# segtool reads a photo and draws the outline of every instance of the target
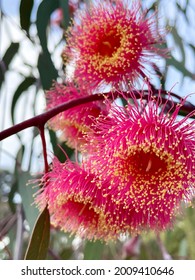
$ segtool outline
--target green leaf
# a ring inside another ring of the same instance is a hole
[[[174,40],[176,44],[180,49],[182,57],[182,63],[185,64],[185,52],[184,47],[183,40],[178,33],[177,29],[173,26],[171,29],[171,33],[173,36]]]
[[[41,45],[44,52],[47,51],[47,29],[51,14],[55,9],[59,8],[59,1],[47,0],[43,0],[39,6],[37,13],[37,21],[36,19],[37,30]]]
[[[15,213],[16,211],[16,205],[13,201],[15,195],[18,190],[18,185],[16,180],[12,185],[11,188],[11,190],[8,196],[8,200],[9,206],[12,212]]]
[[[183,15],[188,23],[189,23],[189,20],[187,16],[187,13],[188,1],[184,1],[187,3],[186,4],[185,8],[181,8],[183,7],[178,3],[176,3],[176,5],[178,9]]]
[[[20,164],[20,166],[21,166],[25,150],[25,146],[23,145],[21,145],[17,153],[16,158],[15,172],[17,172],[18,168],[18,164]],[[14,174],[17,175],[17,174],[18,173]]]
[[[54,154],[55,154],[57,147],[58,141],[57,143],[57,138],[56,134],[53,130],[49,129],[48,130],[49,134],[51,143],[53,150]]]
[[[174,57],[169,58],[171,59],[167,59],[167,65],[173,66],[185,76],[192,78],[190,79],[195,79],[194,74],[189,71],[182,62],[177,61]]]
[[[23,29],[28,33],[31,21],[30,20],[32,9],[34,4],[34,0],[30,0],[26,1],[27,0],[21,0],[20,5],[20,24]]]
[[[55,150],[55,154],[59,160],[59,161],[63,163],[64,162],[68,159],[66,158],[68,157],[69,159],[74,160],[74,150],[68,146],[67,146],[65,142],[59,144],[60,146],[59,148],[58,144]],[[65,153],[62,152],[64,151]],[[67,155],[67,157],[65,156]]]
[[[19,185],[19,180],[20,176],[18,176],[18,164],[21,168],[21,165],[25,150],[25,146],[23,145],[21,145],[18,151],[15,160],[15,171],[13,175],[14,180],[12,185],[11,186],[11,191],[9,193],[8,197],[8,201],[10,208],[11,209],[14,214],[16,210],[16,205],[13,200],[15,195],[18,191]]]
[[[97,241],[93,242],[87,241],[84,251],[84,259],[87,260],[97,260],[102,259],[102,253],[104,250],[105,244],[103,242],[99,241]]]
[[[178,253],[179,257],[186,258],[188,253],[188,244],[186,238],[184,238],[184,240],[183,238],[179,244],[179,251]]]
[[[12,42],[4,55],[3,60],[3,61],[5,64],[7,68],[11,62],[13,58],[17,52],[19,48],[19,44],[17,41],[16,43]]]
[[[60,258],[63,260],[67,260],[71,259],[72,255],[73,255],[73,251],[71,247],[69,248],[67,248],[63,249],[61,253],[60,254]]]
[[[48,51],[44,51],[46,52],[40,54],[38,60],[38,68],[40,75],[42,85],[44,90],[47,90],[51,88],[53,81],[57,79],[58,75],[58,73],[54,66],[50,55]]]
[[[36,82],[36,78],[32,77],[28,77],[23,81],[22,81],[20,85],[18,87],[14,94],[11,106],[11,116],[13,124],[15,123],[14,118],[14,113],[15,107],[17,103],[18,100],[23,93],[32,85]]]
[[[32,232],[35,222],[36,221],[39,214],[39,212],[35,205],[34,204],[34,196],[38,189],[36,188],[32,185],[27,185],[27,182],[32,178],[28,172],[22,172],[21,174],[17,174],[18,184],[18,190],[20,195],[21,195],[23,207],[26,219],[27,220],[29,224],[30,230]]]
[[[9,65],[17,52],[18,52],[19,47],[19,43],[14,43],[12,42],[6,51],[2,59],[2,61],[0,65],[0,88],[1,86],[1,85],[4,80],[5,72],[8,70],[9,66]]]
[[[51,143],[53,150],[53,152],[57,158],[58,158],[60,162],[65,162],[67,159],[68,156],[69,160],[71,157],[71,160],[74,155],[74,149],[71,148],[67,146],[65,142],[61,143],[58,142],[58,139],[55,132],[53,130],[49,129],[49,134]],[[64,151],[65,153],[62,152]],[[65,156],[67,155],[67,157]]]
[[[37,18],[36,22],[38,35],[39,37],[43,52],[40,55],[38,61],[38,69],[40,74],[42,85],[44,90],[49,90],[52,85],[53,80],[56,80],[58,76],[58,73],[53,64],[50,53],[49,52],[47,46],[47,29],[50,18],[52,12],[59,7],[59,1],[43,0],[39,6],[37,13]]]
[[[66,28],[68,27],[70,23],[70,19],[69,6],[69,1],[67,0],[59,0],[60,4],[61,9],[62,7],[63,13],[63,21],[62,26],[63,24],[64,29],[68,29]]]
[[[25,257],[25,260],[41,260],[46,259],[47,254],[48,250],[50,235],[50,220],[49,213],[47,207],[43,210],[43,211],[38,218],[33,231]]]

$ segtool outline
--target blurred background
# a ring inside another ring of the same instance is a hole
[[[0,0],[0,131],[45,111],[45,96],[44,92],[50,88],[54,80],[62,81],[65,77],[64,68],[62,61],[61,54],[65,44],[64,32],[68,27],[70,18],[74,15],[77,9],[89,4],[89,0],[84,1],[50,0]],[[0,142],[0,259],[23,259],[35,222],[38,216],[38,211],[33,204],[33,195],[38,189],[30,185],[26,185],[28,181],[37,177],[43,172],[44,164],[40,137],[36,128],[29,128]],[[100,241],[90,242],[64,233],[59,230],[52,228],[48,254],[47,259],[176,259],[195,259],[195,210],[193,204],[188,208],[182,207],[181,211],[171,229],[162,233],[158,236],[153,232],[143,233],[140,237],[123,236],[116,242],[106,244]],[[165,47],[170,48],[170,57],[158,60],[156,71],[163,79],[153,78],[152,82],[157,88],[161,85],[163,89],[172,91],[181,96],[191,95],[187,100],[195,105],[195,54],[195,2],[191,0],[162,0],[156,1],[142,0],[142,5],[150,13],[156,11],[160,26],[169,28],[170,32],[166,36]],[[59,141],[56,133],[46,127],[45,131],[47,143],[48,160],[50,163],[54,153],[63,163],[65,156],[57,145]],[[70,158],[74,156],[74,151],[67,147],[64,143],[60,143]]]

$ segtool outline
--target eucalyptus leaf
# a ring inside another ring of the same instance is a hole
[[[47,206],[39,216],[35,225],[29,244],[26,252],[25,259],[28,260],[41,260],[46,259],[49,244],[50,236],[50,218],[49,213],[47,208]]]
[[[102,259],[102,253],[104,250],[105,244],[103,242],[99,241],[92,242],[88,241],[87,242],[85,246],[84,253],[84,259],[87,260],[97,260]]]
[[[70,23],[70,19],[69,6],[69,1],[67,0],[59,0],[60,6],[62,8],[63,12],[63,20],[62,24],[64,29],[67,29]]]
[[[38,8],[37,15],[36,26],[37,24],[37,30],[41,45],[44,52],[48,50],[47,45],[47,29],[51,14],[55,9],[59,8],[59,1],[47,0],[43,0],[39,6]]]
[[[53,81],[57,79],[58,75],[58,73],[54,66],[52,61],[51,58],[50,54],[48,51],[44,51],[46,52],[40,54],[39,56],[38,63],[38,68],[40,75],[42,85],[44,90],[47,90],[51,88]]]
[[[73,160],[74,153],[74,149],[73,149],[66,145],[66,143],[64,142],[59,143],[55,132],[54,131],[49,129],[50,140],[52,145],[53,151],[55,155],[59,160],[61,162],[65,162],[67,159],[67,157]]]
[[[182,239],[179,245],[179,254],[178,252],[179,257],[186,258],[188,254],[188,246],[186,238]]]
[[[52,85],[53,80],[56,80],[58,76],[58,73],[53,64],[51,57],[51,55],[48,50],[47,43],[47,32],[48,26],[52,12],[56,9],[59,8],[59,1],[43,0],[39,6],[38,8],[37,15],[36,25],[38,34],[42,48],[42,52],[39,56],[38,63],[38,69],[40,74],[41,80],[42,85],[44,90],[48,90]]]
[[[2,83],[4,80],[5,74],[8,69],[10,64],[14,57],[17,53],[19,48],[19,43],[15,42],[12,42],[8,48],[7,49],[4,55],[0,64],[0,88],[2,84]]]
[[[20,97],[23,93],[25,93],[26,90],[36,82],[36,78],[32,77],[26,77],[25,80],[23,80],[16,90],[13,96],[11,107],[11,116],[13,124],[15,123],[14,116],[15,108],[18,101]]]
[[[177,60],[173,57],[169,58],[171,59],[167,59],[167,65],[173,66],[174,67],[184,75],[184,76],[189,77],[192,79],[195,79],[194,74],[187,69],[186,69],[185,65],[181,62]]]
[[[173,26],[171,30],[171,33],[177,46],[178,46],[181,52],[182,58],[182,62],[184,66],[185,64],[185,55],[184,44],[183,40],[180,36],[177,29]]]
[[[39,212],[37,208],[35,207],[34,202],[34,196],[37,191],[37,188],[35,188],[31,185],[27,185],[27,182],[32,178],[28,172],[23,172],[20,174],[18,174],[18,189],[20,196],[21,194],[23,209],[24,209],[25,217],[28,223],[30,228],[30,232],[32,232],[35,222],[39,214]]]
[[[21,0],[20,5],[20,24],[23,29],[28,33],[29,33],[29,29],[31,22],[30,18],[34,3],[34,0],[30,0],[26,1],[27,0]]]

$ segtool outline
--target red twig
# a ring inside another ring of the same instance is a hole
[[[40,127],[40,125],[44,127],[44,126],[48,120],[60,113],[76,106],[94,101],[103,100],[106,98],[115,98],[121,95],[123,96],[127,96],[128,94],[127,93],[113,92],[107,92],[109,93],[100,94],[96,94],[88,96],[67,102],[59,105],[39,115],[22,122],[11,127],[1,132],[0,133],[0,141],[25,129],[31,127]],[[193,110],[195,110],[195,106],[193,105],[189,102],[185,102],[185,103],[181,108],[182,111],[186,114],[190,113]],[[181,101],[183,99],[182,98],[173,93],[168,93]],[[140,93],[139,95],[137,90],[132,94],[138,98],[140,98]],[[161,90],[161,92],[164,96],[168,95],[166,91]],[[146,100],[149,93],[148,91],[144,91],[145,94],[146,92],[145,98]],[[178,102],[171,101],[171,104],[176,106]],[[166,98],[162,98],[162,102],[166,102],[167,100]],[[157,91],[152,93],[154,94],[158,94],[158,90],[155,90]]]
[[[60,113],[64,111],[73,107],[78,106],[82,104],[98,100],[103,100],[104,98],[105,97],[101,94],[95,94],[97,95],[93,95],[63,103],[39,115],[22,122],[11,127],[1,132],[0,133],[0,141],[23,130],[30,127],[40,127],[40,125],[44,126],[48,120]]]

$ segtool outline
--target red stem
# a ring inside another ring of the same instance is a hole
[[[64,103],[61,104],[39,115],[22,122],[11,127],[1,132],[0,133],[0,141],[23,130],[27,128],[32,127],[34,126],[39,128],[40,125],[44,126],[47,121],[58,114],[66,110],[79,105],[90,102],[104,99],[104,95],[100,94],[97,94],[93,95],[74,100]]]
[[[106,98],[104,97],[111,98],[115,98],[121,95],[123,96],[126,95],[127,97],[127,93],[113,92],[107,92],[109,93],[100,94],[96,94],[88,96],[67,102],[59,105],[39,115],[22,122],[11,127],[1,132],[0,133],[0,141],[27,128],[29,127],[33,127],[34,126],[39,128],[41,124],[43,126],[44,126],[48,120],[60,113],[66,110],[82,104],[88,103],[94,101],[103,100]],[[181,107],[182,111],[186,113],[186,114],[192,112],[190,111],[195,110],[195,106],[193,105],[189,102],[185,102],[185,104]],[[178,98],[181,102],[182,98],[173,93],[168,92],[170,93],[169,94],[177,98]],[[140,99],[140,94],[138,94],[138,91],[135,91],[133,95]],[[161,94],[167,95],[166,91],[161,90]],[[145,98],[146,100],[149,93],[148,91],[144,91],[146,94]],[[175,102],[171,101],[171,104],[175,104],[176,107],[177,103],[178,102]],[[167,99],[162,97],[162,101],[166,101]],[[158,94],[158,90],[156,90],[157,95]]]

